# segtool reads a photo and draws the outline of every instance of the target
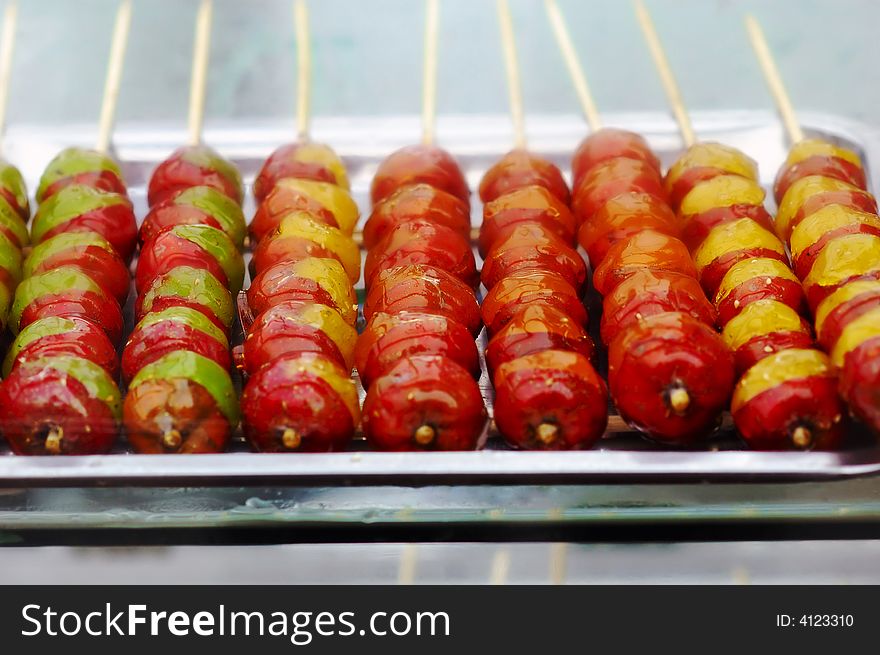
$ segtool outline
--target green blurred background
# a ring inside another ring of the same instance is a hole
[[[880,86],[874,83],[880,21],[880,3],[875,0],[647,0],[692,109],[766,108],[770,102],[746,38],[741,18],[748,10],[760,17],[797,105],[803,109],[822,110],[874,122]],[[418,113],[424,3],[419,0],[311,0],[315,64],[314,113],[322,115]],[[20,0],[20,21],[10,104],[10,122],[46,123],[89,122],[97,117],[116,0]],[[291,0],[216,0],[206,122],[228,119],[253,120],[293,116],[295,74]],[[185,121],[195,0],[135,0],[134,20],[119,108],[119,121]],[[664,98],[628,0],[560,0],[602,111],[663,110]],[[505,112],[506,97],[494,0],[442,0],[438,112],[455,114]],[[527,111],[538,113],[571,113],[577,107],[540,0],[511,0],[518,40]]]

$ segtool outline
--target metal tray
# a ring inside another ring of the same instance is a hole
[[[856,428],[851,449],[836,453],[767,453],[744,450],[726,417],[716,434],[698,450],[669,450],[646,442],[617,416],[611,416],[607,435],[595,450],[574,452],[521,452],[509,450],[489,426],[484,449],[474,453],[370,453],[364,441],[355,441],[350,452],[327,454],[253,454],[238,437],[227,454],[202,456],[139,456],[120,450],[111,455],[80,457],[16,457],[0,451],[0,487],[179,486],[239,486],[253,484],[306,486],[365,485],[415,486],[457,484],[585,484],[592,483],[732,481],[753,482],[824,480],[880,474],[880,445]],[[415,116],[318,119],[313,127],[316,138],[332,145],[346,159],[356,200],[363,210],[367,209],[367,189],[378,162],[394,149],[417,140],[419,129]],[[759,161],[763,183],[768,186],[786,154],[784,135],[773,113],[743,111],[695,114],[695,125],[700,138],[720,141],[742,149]],[[511,147],[509,124],[504,116],[447,116],[437,122],[441,143],[458,157],[473,189],[487,166]],[[186,138],[182,130],[160,125],[124,125],[117,131],[116,146],[139,218],[146,213],[145,184],[153,167]],[[292,139],[293,129],[282,123],[246,126],[230,125],[208,129],[205,140],[234,161],[250,183],[264,158],[278,145]],[[6,156],[22,168],[32,190],[47,161],[64,145],[93,142],[94,130],[87,126],[51,130],[21,126],[8,135]],[[587,130],[575,116],[537,116],[528,122],[530,147],[566,170],[571,152]],[[868,165],[873,188],[877,189],[875,158],[880,158],[880,132],[867,126],[831,116],[806,114],[802,119],[809,130],[860,150]],[[643,133],[667,165],[682,149],[674,124],[662,114],[606,116],[606,123]],[[480,382],[491,414],[491,385],[485,372]],[[482,208],[475,202],[472,219],[478,226]],[[244,207],[248,216],[254,212],[251,198]]]

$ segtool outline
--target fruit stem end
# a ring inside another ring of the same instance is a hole
[[[426,446],[432,443],[436,436],[436,430],[430,425],[425,424],[417,428],[413,436],[416,443],[422,446]]]

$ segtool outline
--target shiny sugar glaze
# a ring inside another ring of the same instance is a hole
[[[122,149],[123,166],[139,222],[146,215],[144,180],[156,163],[151,150],[132,148],[129,153]],[[381,152],[355,152],[346,160],[354,194],[361,210],[361,225],[368,214],[365,183],[371,178],[375,163],[391,150],[390,145]],[[213,144],[222,154],[229,156],[239,166],[249,191],[258,167],[277,141],[264,138],[259,148],[245,150],[231,141],[225,148],[222,138]],[[499,137],[497,150],[459,157],[473,192],[470,199],[472,223],[479,226],[481,210],[476,184],[486,167],[506,150]],[[624,424],[612,411],[607,432],[616,438],[602,442],[598,447],[602,449],[662,449],[644,441]],[[568,163],[573,149],[583,134],[573,130],[565,145],[548,137],[546,142],[552,144],[551,148],[543,147],[540,135],[535,140],[534,149],[553,161],[569,175]],[[597,345],[599,369],[605,376],[605,351],[598,333],[601,311],[594,292],[590,291],[587,302],[591,319],[589,332]],[[725,416],[724,426],[716,438],[707,443],[705,447],[741,448],[731,431],[729,417]],[[766,160],[741,144],[736,144],[760,161],[762,175],[772,175],[781,159],[781,144],[778,152],[770,152]],[[675,142],[668,134],[661,134],[656,141],[662,145],[656,148],[666,166],[677,152]],[[242,341],[241,323],[247,324],[250,318],[246,305],[240,296],[237,310],[239,315],[234,326],[232,339],[233,347]],[[482,362],[483,369],[480,386],[491,413],[492,391]],[[130,295],[125,314],[126,320],[125,333],[130,332],[133,324],[133,300]],[[505,448],[501,440],[492,435],[493,425],[487,443],[487,448]],[[235,437],[229,450],[235,451],[247,450],[239,435]],[[254,213],[253,200],[248,196],[245,205],[245,214],[249,221]],[[345,156],[349,154],[343,141],[339,145],[330,138],[325,138]],[[481,354],[487,344],[484,331],[476,341]],[[155,149],[156,159],[171,152],[171,147],[164,149]],[[443,145],[458,156],[455,140]],[[357,286],[359,303],[363,304],[363,281]],[[474,240],[474,251],[479,267],[482,262]],[[363,441],[355,441],[352,447],[357,450],[364,447]],[[246,276],[245,289],[250,284],[250,276]],[[762,180],[768,188],[768,180]],[[481,288],[481,297],[486,293]]]

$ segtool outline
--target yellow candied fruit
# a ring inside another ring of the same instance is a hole
[[[825,234],[843,227],[862,224],[872,226],[880,229],[880,217],[875,215],[839,205],[832,205],[824,207],[803,220],[795,227],[791,234],[791,247],[792,257],[796,258],[804,251],[820,240]]]
[[[842,191],[859,192],[858,187],[836,179],[823,176],[814,175],[799,179],[789,187],[780,202],[775,222],[777,233],[783,241],[788,241],[794,226],[792,224],[796,216],[808,199],[813,196],[821,193]]]
[[[351,238],[338,229],[315,220],[308,212],[295,211],[282,218],[278,228],[271,238],[298,237],[312,241],[324,249],[333,253],[338,256],[353,284],[360,278],[360,250]]]
[[[285,319],[316,328],[329,337],[338,348],[347,364],[351,368],[353,364],[353,355],[357,337],[357,331],[343,319],[340,313],[334,309],[321,304],[304,304],[296,307]]]
[[[822,249],[814,261],[810,271],[803,281],[804,288],[836,286],[847,279],[867,274],[872,271],[880,270],[880,237],[868,234],[848,234],[830,240]]]
[[[753,398],[787,381],[819,376],[827,376],[831,374],[831,367],[828,357],[823,353],[815,349],[786,349],[773,354],[759,361],[746,372],[735,387],[731,404],[731,412],[736,412]]]
[[[347,190],[340,186],[331,183],[295,178],[286,178],[279,181],[277,186],[289,188],[300,192],[312,198],[332,213],[341,230],[350,236],[353,232],[359,218],[359,209]]]
[[[831,358],[834,365],[839,368],[843,366],[847,354],[858,347],[867,340],[874,337],[880,336],[880,306],[867,312],[856,318],[845,326],[831,352]]]
[[[750,218],[743,218],[738,220],[718,225],[712,229],[694,253],[694,259],[698,272],[702,270],[720,257],[728,253],[744,250],[763,249],[772,251],[785,255],[784,246],[776,236]]]
[[[804,323],[798,313],[788,306],[774,299],[762,299],[748,305],[725,325],[722,335],[723,340],[731,350],[736,350],[756,337],[776,332],[798,332],[807,333]]]
[[[328,145],[317,143],[305,143],[297,146],[294,156],[294,160],[306,163],[312,163],[324,166],[332,172],[337,181],[337,185],[347,190],[350,190],[350,185],[345,167],[338,155]]]
[[[327,291],[339,309],[340,313],[347,323],[353,326],[357,319],[357,304],[354,290],[342,265],[334,259],[309,257],[295,262],[289,268],[289,275],[313,280]]]
[[[756,162],[737,149],[716,142],[702,142],[690,147],[670,168],[666,177],[666,187],[669,192],[685,172],[695,168],[714,168],[755,180],[759,179]]]
[[[788,266],[778,260],[766,258],[755,258],[739,262],[726,273],[719,287],[715,297],[716,306],[721,302],[737,287],[747,281],[756,278],[765,278],[769,283],[776,278],[786,279],[795,282],[799,282]]]
[[[740,204],[747,205],[763,205],[765,197],[765,192],[757,182],[737,175],[720,175],[697,184],[689,191],[682,201],[680,208],[680,213],[685,216],[702,213],[712,209]]]
[[[793,145],[785,161],[784,167],[787,168],[792,166],[814,156],[826,156],[838,158],[849,162],[861,168],[862,164],[860,157],[853,151],[819,139],[805,139]]]
[[[291,367],[296,365],[298,372],[310,373],[321,379],[328,384],[344,403],[351,415],[355,426],[360,423],[360,408],[356,385],[351,377],[339,375],[339,369],[329,361],[319,357],[301,357],[290,362]]]
[[[817,335],[821,335],[824,324],[830,314],[839,306],[863,294],[874,293],[880,293],[880,280],[855,280],[844,285],[834,291],[821,301],[815,312],[815,327]]]

